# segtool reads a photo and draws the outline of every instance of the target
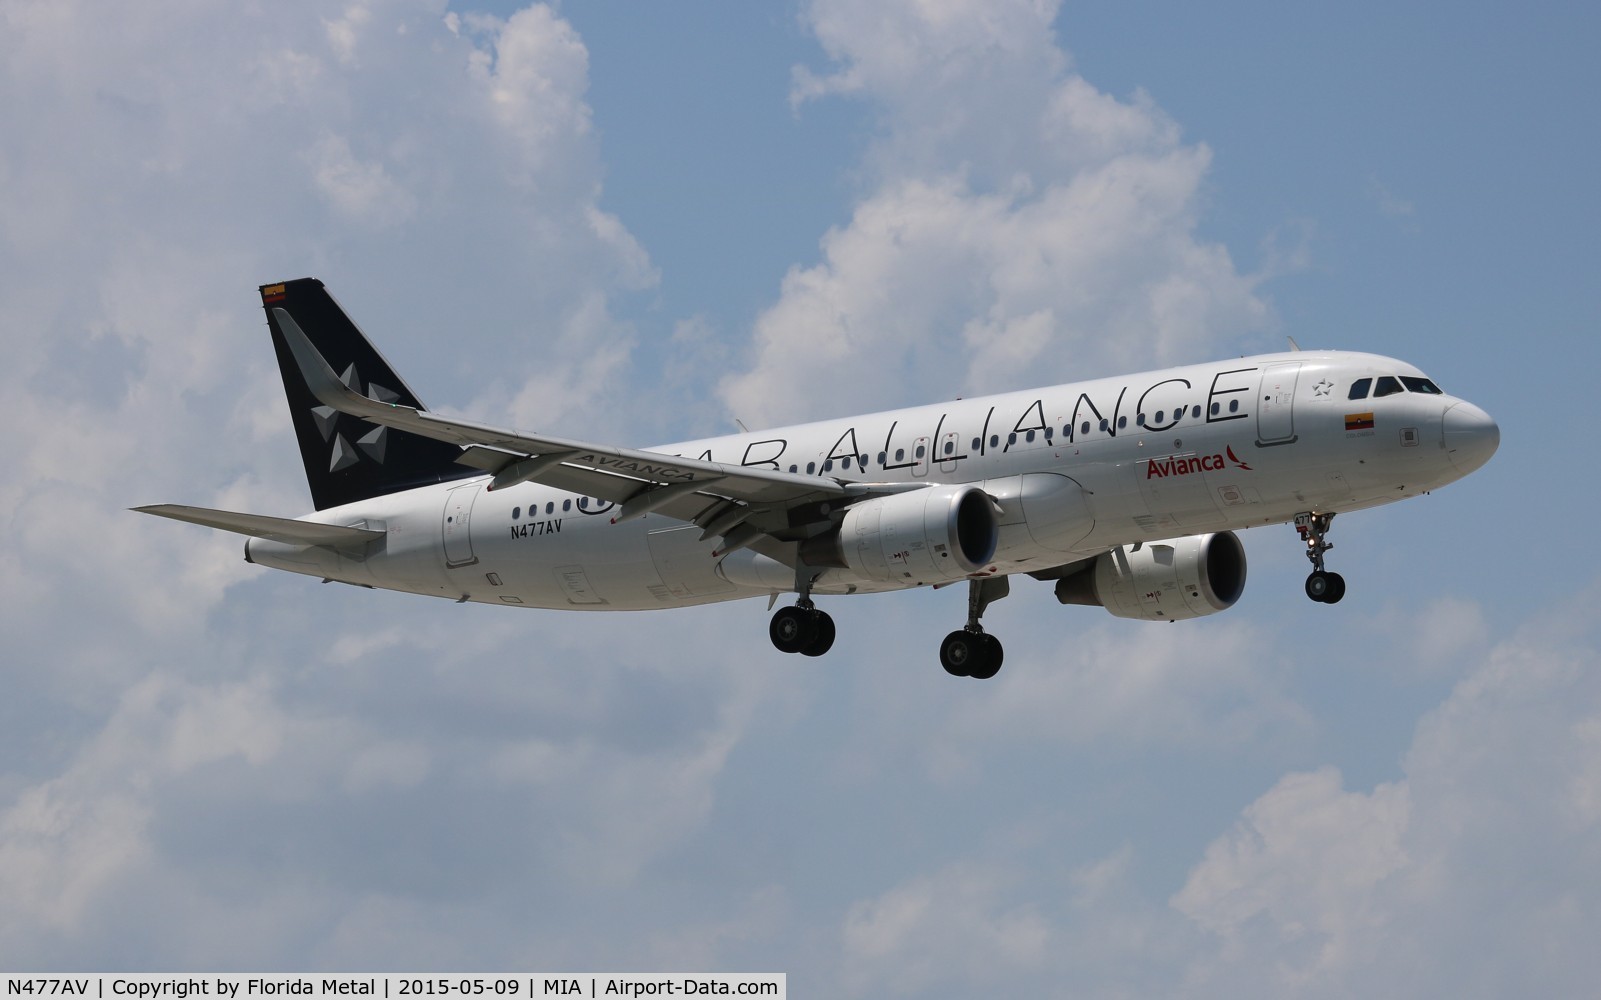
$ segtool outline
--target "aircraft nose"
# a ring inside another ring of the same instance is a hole
[[[1443,414],[1443,438],[1449,460],[1465,476],[1484,465],[1499,448],[1499,426],[1485,411],[1470,403],[1458,401],[1449,406]]]

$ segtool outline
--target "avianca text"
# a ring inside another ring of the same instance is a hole
[[[1224,458],[1220,453],[1206,456],[1183,456],[1149,461],[1147,465],[1147,479],[1158,479],[1167,477],[1188,475],[1204,471],[1221,471],[1227,467]]]

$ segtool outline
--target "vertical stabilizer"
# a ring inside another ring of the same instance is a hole
[[[373,424],[323,405],[305,384],[273,310],[284,309],[344,382],[353,390],[379,400],[425,410],[424,406],[333,299],[319,279],[305,278],[264,286],[260,289],[313,502],[318,510],[424,485],[483,474],[456,463],[460,447]]]

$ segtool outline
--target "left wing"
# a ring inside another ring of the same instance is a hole
[[[765,535],[783,543],[803,539],[830,522],[829,514],[859,499],[922,488],[924,484],[845,483],[836,479],[739,466],[508,430],[442,416],[410,406],[380,401],[350,388],[335,373],[286,309],[274,306],[273,313],[308,387],[322,404],[380,425],[464,447],[459,462],[492,473],[491,491],[531,481],[618,503],[617,522],[656,512],[701,525],[704,537],[723,536],[722,552],[759,542]]]
[[[131,508],[131,510],[294,545],[315,545],[337,549],[358,549],[385,537],[385,531],[358,526],[345,526],[175,504],[159,504]]]

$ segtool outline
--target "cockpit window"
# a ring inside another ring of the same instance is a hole
[[[1359,400],[1367,398],[1369,392],[1373,381],[1373,378],[1362,378],[1353,382],[1350,389],[1348,397],[1351,400]]]
[[[1383,376],[1378,379],[1374,393],[1375,398],[1383,397],[1405,391],[1397,378],[1393,376]]]
[[[1416,393],[1439,395],[1443,394],[1439,388],[1430,379],[1419,377],[1412,377],[1402,376],[1401,381],[1409,391]]]

